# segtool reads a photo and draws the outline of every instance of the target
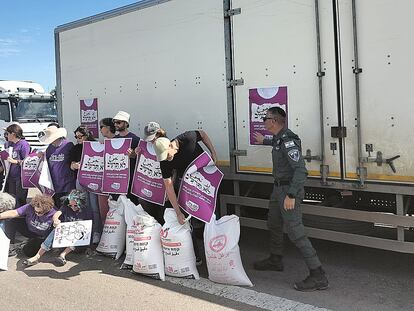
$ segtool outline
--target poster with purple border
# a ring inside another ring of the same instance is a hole
[[[249,141],[250,145],[259,145],[255,142],[254,135],[255,131],[265,136],[272,136],[272,134],[265,129],[263,119],[266,115],[267,108],[268,109],[275,106],[283,109],[288,116],[288,99],[287,86],[282,86],[278,87],[273,87],[263,88],[249,89]],[[286,124],[287,127],[287,121]]]
[[[80,166],[77,177],[79,184],[83,187],[94,193],[100,194],[102,190],[103,177],[104,167],[104,144],[96,141],[84,141],[83,144],[81,160]]]
[[[29,181],[44,194],[51,196],[53,196],[55,193],[47,161],[45,161],[45,157],[42,157],[39,161],[39,162],[38,166],[36,170],[30,178]]]
[[[85,126],[92,132],[93,136],[93,137],[98,138],[99,136],[98,110],[98,101],[97,97],[92,99],[86,99],[80,100],[80,123]]]
[[[215,211],[218,192],[218,190],[224,175],[215,165],[208,152],[204,152],[192,162],[186,170],[181,183],[178,196],[178,203],[182,209],[194,217],[206,223],[210,222]]]
[[[129,167],[130,163],[127,151],[130,148],[132,140],[131,138],[117,138],[113,139],[105,139],[104,166],[102,192],[104,193],[127,194],[129,185],[130,173]]]
[[[152,143],[147,143],[146,141],[140,140],[138,147],[141,149],[135,168],[131,192],[138,197],[149,202],[164,206],[166,195],[166,191],[160,168],[160,164],[157,160],[155,151]]]
[[[21,167],[21,176],[22,188],[26,189],[35,187],[35,186],[31,181],[30,183],[30,178],[32,177],[36,170],[39,164],[40,160],[38,156],[37,157],[37,152],[32,152],[24,159],[22,164]]]

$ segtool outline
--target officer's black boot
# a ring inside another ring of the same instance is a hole
[[[322,290],[327,289],[329,285],[328,280],[322,267],[318,267],[317,269],[311,269],[310,271],[310,275],[304,280],[300,282],[298,282],[294,284],[294,288],[299,291],[309,291]]]
[[[284,267],[283,268],[282,256],[273,254],[272,253],[269,257],[265,259],[254,263],[254,269],[263,271],[267,270],[274,271],[283,271]]]

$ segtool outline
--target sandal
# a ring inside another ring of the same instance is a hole
[[[33,266],[39,263],[38,259],[34,260],[35,261],[31,261],[28,259],[23,261],[23,265],[28,266]]]
[[[61,256],[58,256],[56,259],[57,262],[62,266],[64,266],[66,263],[67,262],[66,259]]]

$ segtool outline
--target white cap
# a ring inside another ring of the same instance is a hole
[[[116,115],[113,118],[113,120],[125,121],[125,122],[129,123],[130,118],[130,114],[126,112],[122,111],[118,111]]]

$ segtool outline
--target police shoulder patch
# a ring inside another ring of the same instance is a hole
[[[293,161],[298,162],[300,158],[301,155],[298,149],[292,149],[288,151],[288,155]]]
[[[295,145],[294,141],[290,140],[292,141],[288,141],[284,143],[285,147],[286,148],[290,148],[295,146]]]

